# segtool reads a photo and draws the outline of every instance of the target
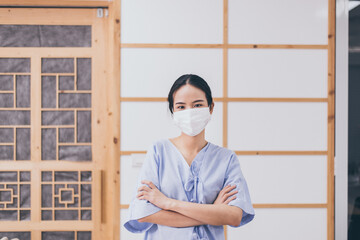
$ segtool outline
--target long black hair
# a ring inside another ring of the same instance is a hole
[[[174,101],[173,96],[176,91],[181,87],[187,84],[189,84],[201,90],[205,93],[209,108],[211,108],[213,101],[211,90],[209,86],[205,80],[199,76],[194,74],[186,74],[181,76],[176,80],[172,86],[168,95],[169,111],[170,109],[171,114],[173,114],[173,105]]]

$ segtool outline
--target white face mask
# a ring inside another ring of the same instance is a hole
[[[202,108],[192,108],[190,109],[177,111],[173,113],[173,119],[175,124],[186,134],[192,136],[198,135],[205,127],[210,120],[211,119],[211,115],[208,107],[204,107]]]

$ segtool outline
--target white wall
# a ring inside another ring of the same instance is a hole
[[[223,48],[122,48],[121,53],[121,97],[166,97],[173,82],[181,75],[187,73],[195,73],[207,80],[213,92],[213,97],[252,98],[327,98],[328,54],[327,49],[281,49],[277,48],[263,49],[239,49],[229,48],[228,53],[228,68],[223,67]],[[227,103],[216,102],[213,118],[206,129],[206,139],[223,147],[223,124],[228,124],[227,147],[235,151],[327,151],[327,102],[261,102],[228,102],[228,120],[223,123],[223,105]],[[184,0],[180,1],[158,0],[121,0],[121,43],[223,44],[223,0]],[[328,25],[328,0],[278,0],[274,1],[262,0],[228,0],[228,38],[230,44],[296,44],[327,45]],[[248,182],[253,204],[302,203],[317,203],[323,204],[327,202],[327,155],[238,155],[244,175]],[[256,216],[252,222],[240,228],[227,227],[227,240],[248,239],[258,240],[263,239],[306,239],[323,240],[327,239],[327,208],[272,208],[255,208]],[[172,124],[166,102],[121,102],[121,151],[145,150],[155,139],[175,137],[180,131]],[[123,155],[121,159],[121,205],[129,204],[140,168],[132,166],[131,157]],[[121,239],[142,239],[142,235],[132,234],[121,227]],[[223,70],[228,72],[228,96],[223,96]],[[120,216],[123,222],[127,210],[123,209]]]
[[[346,0],[336,0],[337,5],[336,32],[337,30],[336,39],[336,104],[335,139],[335,187],[336,191],[335,200],[335,239],[339,240],[343,239],[347,239],[348,231],[348,103],[349,93],[348,75],[349,31],[349,2]]]

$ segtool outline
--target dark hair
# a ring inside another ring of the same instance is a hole
[[[197,75],[193,74],[186,74],[181,76],[176,80],[172,86],[168,95],[168,99],[169,107],[170,112],[173,113],[173,102],[174,104],[173,97],[174,93],[181,87],[187,84],[189,84],[201,90],[205,93],[206,97],[209,107],[210,109],[213,102],[213,100],[210,88],[205,80]]]

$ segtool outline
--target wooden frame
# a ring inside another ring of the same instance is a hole
[[[0,6],[13,6],[17,7],[21,6],[28,7],[56,7],[54,8],[61,7],[111,7],[115,5],[118,0],[111,1],[105,0],[64,0],[60,1],[54,0],[5,0],[1,1]]]
[[[334,90],[335,54],[335,10],[336,4],[335,0],[328,0],[328,44],[322,45],[306,45],[272,44],[228,44],[228,0],[223,0],[223,44],[175,44],[121,43],[121,48],[210,48],[223,48],[223,97],[214,99],[214,101],[223,102],[223,146],[228,147],[227,137],[228,125],[228,102],[247,102],[251,101],[256,102],[327,102],[328,108],[328,114],[327,151],[321,151],[241,151],[233,150],[239,155],[327,155],[327,203],[321,204],[254,204],[254,208],[327,208],[327,240],[334,240],[334,114],[335,94]],[[327,98],[229,98],[227,90],[228,88],[228,49],[233,49],[236,48],[250,49],[255,48],[280,49],[328,49],[328,93]],[[167,101],[165,97],[120,97],[120,102],[160,102]],[[138,150],[140,151],[121,151],[119,155],[129,155],[133,153],[146,153],[146,151]],[[126,204],[120,204],[120,209],[126,209],[130,206]],[[227,240],[227,228],[225,225],[225,237]]]
[[[66,0],[62,1],[24,0],[25,1],[15,0],[11,1],[2,1],[0,11],[12,10],[4,7],[15,6],[15,9],[10,17],[3,19],[2,24],[24,24],[20,19],[32,15],[38,16],[31,24],[57,24],[92,24],[91,19],[95,19],[98,25],[93,31],[94,36],[101,36],[92,43],[103,50],[98,53],[101,61],[95,63],[98,69],[105,69],[94,73],[93,79],[103,79],[103,82],[95,81],[91,91],[81,91],[85,92],[92,92],[92,98],[100,101],[92,101],[92,133],[97,137],[93,137],[93,151],[97,153],[92,162],[71,162],[61,161],[61,170],[93,170],[92,208],[99,211],[92,211],[92,222],[84,222],[80,221],[76,223],[77,230],[93,229],[93,239],[120,239],[120,212],[119,208],[120,194],[120,166],[119,162],[120,154],[119,140],[120,136],[120,113],[119,104],[120,90],[119,73],[120,57],[120,5],[118,0],[112,1],[76,1]],[[41,190],[37,186],[41,181],[41,170],[60,170],[57,161],[47,161],[46,166],[41,164],[41,136],[35,132],[41,129],[41,120],[39,116],[40,110],[41,94],[31,91],[31,142],[31,151],[32,161],[15,162],[11,164],[0,162],[0,169],[15,170],[19,169],[32,171],[31,183],[32,187],[31,202],[32,215],[31,222],[23,222],[27,229],[31,229],[32,239],[41,239],[41,230],[61,230],[73,228],[74,222],[65,221],[59,222],[54,221],[41,224],[41,207],[38,200],[41,196]],[[22,48],[20,53],[19,48],[2,48],[2,56],[16,57],[17,55],[22,57],[26,56],[31,58],[31,69],[40,69],[40,57],[62,56],[71,57],[92,57],[95,53],[88,49],[72,48],[70,52],[57,48],[50,52],[45,48],[39,48],[35,50],[31,48]],[[99,6],[108,9],[109,16],[100,20],[96,16],[96,10],[81,10],[87,8],[94,8]],[[1,223],[1,229],[9,231],[19,230],[19,226],[8,221]],[[41,81],[32,81],[31,89],[41,89]],[[32,79],[41,79],[40,71],[34,71],[30,73]],[[54,17],[57,11],[63,11],[64,15],[59,18]],[[41,14],[46,12],[52,16],[46,15]],[[101,100],[107,107],[102,106]],[[18,15],[13,13],[22,12]]]

